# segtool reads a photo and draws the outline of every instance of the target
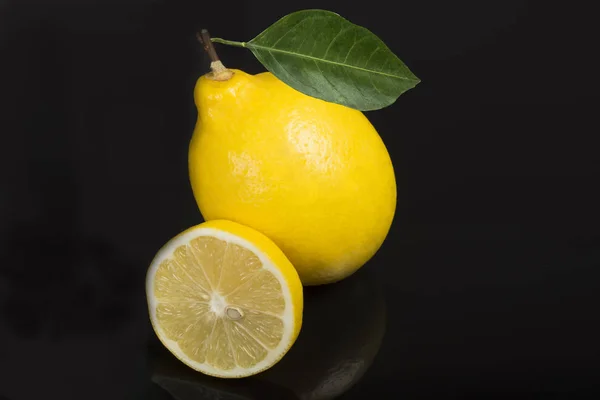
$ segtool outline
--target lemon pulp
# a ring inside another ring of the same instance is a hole
[[[272,366],[286,353],[297,337],[301,325],[302,293],[300,280],[293,267],[277,247],[265,237],[249,228],[227,221],[212,221],[192,228],[175,237],[160,250],[149,268],[146,288],[152,325],[162,343],[180,360],[194,369],[209,375],[224,377],[240,377],[252,375]]]

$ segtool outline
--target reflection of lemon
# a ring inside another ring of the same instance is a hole
[[[157,254],[148,270],[146,288],[151,321],[158,338],[179,359],[192,368],[209,375],[232,378],[253,375],[272,366],[286,353],[295,341],[301,326],[303,301],[302,286],[295,269],[276,245],[259,232],[230,221],[210,221],[189,229],[169,241]]]
[[[216,378],[195,372],[181,363],[162,347],[150,348],[148,360],[152,381],[161,388],[169,392],[174,399],[183,400],[217,399],[238,400],[298,400],[297,396],[289,389],[270,382],[259,380],[252,377],[244,379],[228,380]]]
[[[359,381],[371,365],[380,348],[385,330],[385,303],[379,281],[372,269],[364,269],[347,279],[334,285],[310,288],[305,288],[305,311],[302,332],[293,348],[276,366],[252,378],[265,380],[292,389],[301,400],[321,400],[337,398]]]
[[[217,80],[210,73],[197,80],[195,99],[198,109],[198,119],[189,150],[189,169],[191,185],[201,212],[206,220],[227,219],[252,227],[271,238],[284,252],[296,268],[304,285],[314,285],[335,282],[352,274],[374,255],[385,239],[393,219],[396,202],[396,187],[393,167],[385,145],[368,119],[359,111],[305,95],[286,85],[270,73],[251,75],[235,69],[231,79]]]

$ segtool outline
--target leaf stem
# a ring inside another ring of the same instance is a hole
[[[211,37],[206,29],[202,29],[201,32],[197,33],[196,36],[199,41],[203,46],[205,50],[209,56],[211,60],[211,65],[210,65],[212,72],[206,76],[212,80],[221,81],[225,81],[229,80],[233,76],[233,72],[225,67],[220,60],[212,43]]]
[[[211,41],[217,43],[238,47],[246,47],[246,43],[244,42],[233,41],[227,40],[220,38],[211,38]]]

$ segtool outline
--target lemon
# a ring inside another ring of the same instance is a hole
[[[159,251],[149,267],[146,280],[146,291],[151,322],[158,338],[167,349],[186,365],[207,375],[226,378],[236,378],[250,376],[269,368],[280,360],[295,342],[301,328],[303,301],[302,286],[297,273],[291,263],[274,243],[262,234],[252,229],[230,221],[215,220],[192,227],[168,241]]]
[[[237,222],[262,232],[277,244],[296,268],[304,286],[336,282],[352,274],[366,263],[378,250],[389,232],[396,208],[396,185],[393,166],[386,148],[377,131],[362,112],[302,94],[284,83],[269,72],[252,75],[233,68],[227,74],[206,74],[197,81],[194,94],[198,112],[198,118],[189,147],[189,176],[195,199],[205,220],[225,219]]]

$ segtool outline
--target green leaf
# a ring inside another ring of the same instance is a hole
[[[266,68],[282,81],[301,92],[314,97],[364,111],[380,109],[393,104],[401,94],[417,85],[420,81],[396,55],[374,34],[365,28],[354,24],[335,13],[324,10],[303,10],[285,16],[247,43],[239,43],[216,39],[212,41],[229,44],[240,45],[249,49]]]

